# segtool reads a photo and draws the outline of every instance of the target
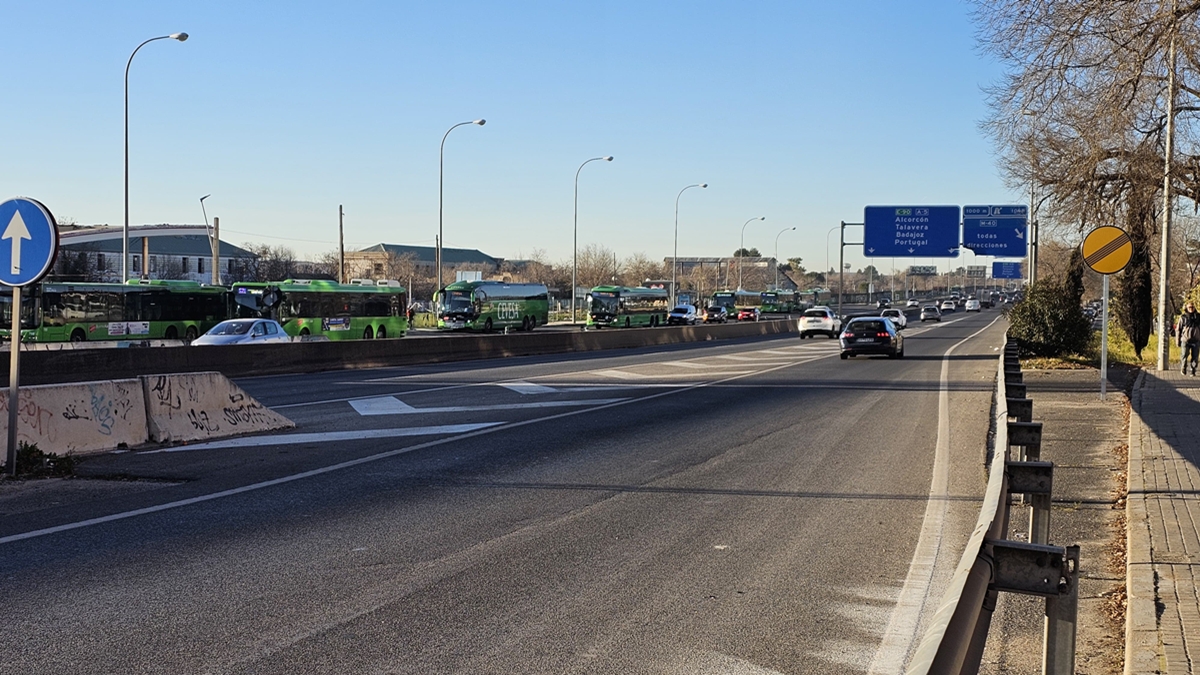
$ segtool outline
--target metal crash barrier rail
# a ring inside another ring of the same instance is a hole
[[[910,675],[977,674],[999,592],[1039,595],[1046,598],[1042,673],[1049,675],[1070,675],[1074,670],[1078,584],[1079,546],[1050,546],[1049,540],[1053,463],[1040,461],[1042,423],[1032,421],[1032,402],[1026,396],[1015,343],[1009,341],[1000,359],[992,423],[994,444],[989,467],[989,479],[980,516],[947,591],[906,671]],[[1012,495],[1020,495],[1030,506],[1030,543],[1007,540]],[[1018,448],[1016,459],[1010,459],[1010,448]]]

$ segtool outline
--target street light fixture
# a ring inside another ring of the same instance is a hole
[[[576,322],[577,284],[577,238],[578,206],[578,186],[579,176],[584,166],[591,162],[601,160],[611,162],[614,158],[611,156],[604,156],[589,159],[582,163],[576,173],[575,180],[574,203],[573,251],[572,288],[572,301],[571,308],[572,324]]]
[[[675,217],[674,246],[672,262],[671,306],[675,306],[677,299],[677,261],[678,239],[678,222],[679,200],[685,190],[698,187],[703,189],[708,187],[707,183],[701,183],[687,186],[678,193],[675,205]]]
[[[439,231],[437,241],[436,258],[437,290],[441,291],[442,285],[443,251],[443,196],[444,174],[444,144],[450,132],[457,127],[471,124],[482,126],[487,122],[484,118],[471,121],[463,122],[451,126],[444,135],[440,146],[439,163]]]
[[[790,228],[785,228],[778,233],[775,239],[775,252],[774,256],[775,262],[775,290],[778,290],[779,286],[779,275],[778,252],[778,244],[779,238],[784,232],[797,230],[794,226]]]
[[[151,42],[164,39],[174,39],[183,43],[189,38],[188,34],[183,32],[148,39],[134,49],[129,58],[125,72],[124,141],[124,214],[123,239],[123,252],[121,270],[122,277],[121,282],[128,280],[128,271],[130,259],[129,250],[129,236],[130,232],[129,217],[129,72],[133,58],[142,47]],[[145,277],[147,268],[146,261],[143,260],[142,269]]]
[[[744,232],[747,225],[756,220],[765,220],[765,216],[750,219],[742,226],[741,233],[740,248],[738,254],[738,285],[737,290],[742,290],[742,260],[745,256],[744,239]]]

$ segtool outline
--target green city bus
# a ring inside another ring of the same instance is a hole
[[[109,283],[72,283],[44,282],[31,287],[32,293],[22,295],[21,338],[22,342],[80,342],[98,340],[153,339],[193,339],[229,316],[226,288],[182,280],[130,280],[127,284]],[[12,291],[6,288],[0,295],[0,340],[10,340],[12,321]]]
[[[591,289],[587,299],[589,308],[586,326],[592,327],[629,327],[666,325],[669,311],[669,297],[665,289],[654,289],[642,287],[600,286]]]
[[[756,291],[747,291],[739,289],[735,291],[718,291],[712,295],[712,306],[724,306],[732,319],[736,319],[737,311],[742,308],[758,307],[762,310],[763,300],[763,293]]]
[[[549,321],[549,289],[543,284],[509,283],[497,281],[459,281],[448,285],[434,295],[437,325],[440,330],[460,330],[488,332],[512,328],[529,331]]]
[[[761,311],[765,313],[772,313],[787,314],[802,309],[799,291],[776,290],[774,291],[767,291],[762,293],[761,307]]]
[[[401,338],[408,332],[407,308],[407,290],[395,281],[354,280],[349,284],[340,284],[334,281],[289,279],[281,282],[242,282],[233,284],[230,290],[234,312],[241,317],[268,317],[277,319],[291,337],[322,336],[330,340]]]

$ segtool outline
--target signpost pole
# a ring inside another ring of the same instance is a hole
[[[6,469],[9,476],[16,476],[17,437],[19,404],[19,383],[18,379],[19,369],[20,341],[21,287],[13,287],[11,337],[9,387]]]
[[[838,301],[838,317],[843,316],[842,306],[843,302],[844,274],[844,253],[845,239],[844,234],[846,223],[841,220],[840,227],[839,262],[839,278]]]
[[[1106,395],[1107,373],[1108,331],[1109,275],[1102,275],[1102,304],[1101,309],[1102,331],[1101,354],[1100,381],[1100,400],[1105,401]]]

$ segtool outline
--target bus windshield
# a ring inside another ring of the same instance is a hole
[[[34,329],[38,327],[34,309],[35,298],[26,293],[22,296],[20,329]],[[6,295],[0,295],[0,329],[9,330],[12,325],[12,297],[11,292]]]
[[[450,313],[465,314],[474,314],[474,308],[472,294],[468,291],[443,291],[440,295],[439,313],[445,314]]]
[[[591,311],[594,314],[599,314],[616,315],[618,311],[618,297],[616,293],[608,292],[592,292]]]

